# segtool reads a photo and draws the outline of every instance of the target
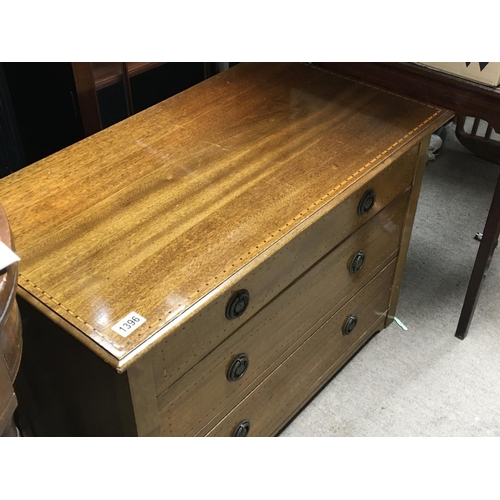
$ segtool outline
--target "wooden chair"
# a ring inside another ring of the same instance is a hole
[[[165,63],[130,63],[126,62],[108,63],[73,62],[72,65],[85,135],[88,136],[102,129],[101,119],[97,94],[98,90],[117,83],[122,83],[124,87],[127,110],[128,117],[134,113],[132,96],[130,82],[131,77],[159,66]]]
[[[487,122],[478,118],[463,116],[457,116],[456,136],[463,146],[478,156],[486,160],[500,165],[500,142],[492,126]],[[467,131],[470,125],[470,132]]]
[[[138,76],[151,71],[150,78],[155,79],[152,70],[171,63],[157,62],[72,62],[72,66],[78,100],[85,136],[89,136],[101,130],[107,126],[99,103],[98,94],[112,87],[120,94],[121,108],[123,108],[123,116],[119,119],[123,119],[137,112],[137,100],[133,101],[132,82]],[[203,63],[203,78],[207,78],[229,67],[229,63]]]

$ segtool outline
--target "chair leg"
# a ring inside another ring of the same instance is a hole
[[[495,190],[481,241],[464,301],[455,336],[463,341],[467,335],[468,331],[476,306],[482,285],[493,254],[498,242],[500,230],[500,178],[499,176]]]

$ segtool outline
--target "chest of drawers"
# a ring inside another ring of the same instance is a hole
[[[393,320],[431,131],[450,119],[451,113],[373,88],[304,64],[250,64],[244,63],[0,181],[0,197],[10,220],[20,258],[18,296],[23,320],[24,350],[18,393],[20,413],[34,435],[257,436],[275,435],[341,366],[374,334]]]

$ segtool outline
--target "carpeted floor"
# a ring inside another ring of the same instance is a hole
[[[455,137],[453,125],[448,125],[448,136],[441,154],[427,165],[409,251],[397,316],[409,328],[406,332],[395,323],[375,337],[354,357],[282,432],[284,436],[500,436],[500,249],[494,256],[467,339],[461,341],[453,337],[479,244],[473,237],[483,229],[500,167],[476,157],[462,146]]]

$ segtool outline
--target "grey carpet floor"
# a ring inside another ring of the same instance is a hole
[[[409,330],[405,331],[394,322],[374,338],[352,359],[281,433],[282,437],[315,436],[500,436],[500,249],[493,258],[467,338],[461,341],[453,337],[479,244],[472,237],[483,229],[500,167],[476,157],[462,146],[454,136],[454,125],[448,125],[448,136],[441,154],[427,165],[409,250],[397,315]]]

